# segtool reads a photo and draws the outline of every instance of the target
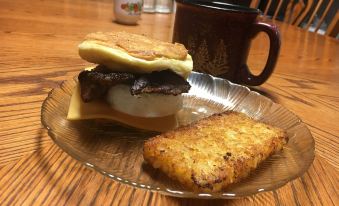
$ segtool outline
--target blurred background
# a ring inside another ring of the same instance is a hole
[[[260,9],[264,18],[281,21],[307,30],[312,32],[316,32],[323,35],[327,35],[338,39],[339,25],[339,15],[338,11],[339,7],[339,0],[217,0],[222,2],[240,5]],[[170,12],[175,10],[175,2],[172,0],[144,0],[144,11],[149,12],[158,12],[163,13]],[[161,8],[164,5],[168,5],[168,7],[173,7],[173,9],[166,9],[162,11],[155,7]],[[210,0],[199,0],[202,1],[212,1]]]

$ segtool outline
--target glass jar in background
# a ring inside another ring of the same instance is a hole
[[[122,24],[127,24],[132,25],[137,24],[137,21],[140,20],[141,13],[142,9],[142,0],[114,0],[113,3],[113,10],[115,18],[115,21]]]
[[[173,10],[173,0],[155,0],[156,2],[155,11],[159,13],[171,13]]]
[[[153,13],[157,10],[155,10],[156,6],[156,0],[144,0],[143,8],[143,12],[149,13]]]

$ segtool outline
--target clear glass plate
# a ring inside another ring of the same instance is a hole
[[[147,132],[125,127],[118,124],[103,122],[99,122],[95,120],[67,121],[66,117],[71,95],[77,81],[76,79],[65,81],[59,87],[52,90],[42,105],[41,118],[42,123],[55,143],[70,155],[87,166],[119,182],[135,187],[159,192],[166,195],[195,198],[233,198],[245,196],[276,189],[303,174],[311,164],[314,158],[314,140],[307,126],[294,114],[282,106],[273,102],[269,99],[243,86],[231,83],[226,80],[199,73],[192,73],[188,80],[192,86],[189,93],[184,95],[184,108],[178,114],[179,124],[184,125],[215,113],[231,110],[242,112],[253,118],[286,130],[289,137],[289,141],[282,151],[273,155],[263,163],[245,179],[228,187],[219,193],[194,193],[186,189],[159,171],[152,168],[144,162],[142,154],[143,142],[157,133]]]

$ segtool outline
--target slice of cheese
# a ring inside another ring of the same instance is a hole
[[[176,128],[178,125],[175,115],[157,118],[147,118],[137,117],[125,114],[114,110],[109,105],[104,102],[100,102],[100,101],[85,103],[81,100],[80,91],[80,86],[81,85],[77,84],[73,92],[70,103],[67,118],[69,120],[99,119],[107,119],[119,122],[128,125],[132,127],[153,131],[164,132]]]

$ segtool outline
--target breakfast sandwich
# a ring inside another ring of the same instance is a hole
[[[182,44],[164,42],[141,35],[134,34],[123,32],[98,32],[87,35],[85,39],[79,46],[79,53],[80,57],[89,62],[97,64],[95,67],[87,68],[81,72],[78,77],[78,83],[72,96],[67,118],[70,120],[87,119],[109,119],[138,128],[156,131],[166,131],[176,127],[175,113],[182,108],[183,100],[181,94],[188,92],[191,86],[186,80],[192,70],[193,64],[192,59],[187,50]]]
[[[143,154],[145,161],[152,165],[154,168],[158,168],[170,177],[178,181],[189,189],[198,192],[217,192],[231,184],[237,182],[245,177],[263,161],[275,152],[281,150],[288,140],[287,135],[280,129],[254,120],[241,113],[231,112],[224,113],[213,115],[187,126],[181,127],[154,137],[145,142]]]

